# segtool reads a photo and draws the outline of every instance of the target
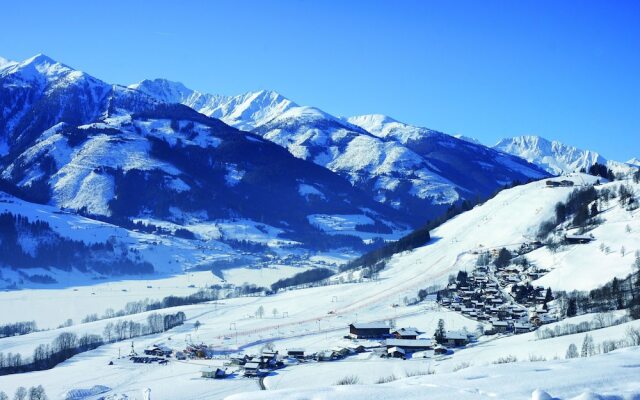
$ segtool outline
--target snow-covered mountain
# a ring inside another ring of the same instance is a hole
[[[409,125],[395,120],[387,116],[377,115],[364,115],[348,118],[349,122],[362,128],[383,139],[388,143],[392,142],[411,150],[427,161],[432,168],[441,176],[445,177],[459,188],[465,191],[462,197],[469,198],[469,193],[485,195],[495,191],[499,186],[503,186],[515,181],[523,182],[532,179],[538,179],[545,176],[544,171],[520,158],[509,155],[468,140],[459,138],[426,128]]]
[[[556,141],[550,141],[542,137],[530,135],[503,139],[498,142],[493,148],[522,158],[543,168],[554,175],[559,175],[579,171],[582,169],[587,170],[594,164],[597,163],[608,166],[614,173],[621,173],[626,174],[631,171],[629,166],[635,164],[631,161],[626,163],[606,159],[598,153],[590,150],[584,150]]]
[[[348,119],[335,117],[315,107],[300,106],[274,92],[256,92],[233,97],[202,94],[186,88],[182,84],[163,80],[148,80],[131,86],[153,96],[159,101],[178,102],[189,106],[206,115],[211,115],[239,128],[251,128],[253,132],[285,148],[296,157],[314,162],[339,174],[380,202],[412,215],[418,222],[433,217],[450,205],[461,200],[485,196],[514,181],[525,181],[546,176],[545,172],[518,158],[509,156],[475,144],[424,128],[412,127],[381,115],[360,116]]]
[[[139,90],[163,102],[170,103],[181,103],[208,116],[220,119],[226,123],[242,130],[251,130],[267,122],[291,108],[297,107],[297,105],[276,92],[263,90],[256,92],[250,92],[236,96],[229,96],[206,94],[186,88],[183,84],[162,79],[146,80],[128,87]]]
[[[318,248],[363,245],[362,239],[390,238],[407,229],[408,216],[377,202],[336,174],[313,163],[294,157],[284,149],[253,134],[240,131],[183,105],[160,102],[141,91],[109,84],[42,55],[0,69],[0,141],[3,150],[0,162],[0,188],[27,200],[44,203],[130,228],[135,224],[167,228],[168,232],[209,240],[211,235],[199,236],[203,230],[216,230],[218,221],[233,220],[253,221],[275,241]],[[340,215],[344,224],[327,224],[322,221],[334,221]],[[253,116],[261,111],[250,112],[250,107],[243,110]],[[238,99],[236,111],[242,102]]]

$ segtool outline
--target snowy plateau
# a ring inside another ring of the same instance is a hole
[[[18,63],[0,58],[0,371],[0,391],[12,395],[20,387],[42,386],[50,399],[82,400],[191,399],[289,399],[293,400],[366,399],[640,399],[640,161],[609,161],[597,153],[532,136],[505,139],[494,147],[375,114],[338,118],[315,107],[299,105],[272,90],[229,96],[202,93],[161,78],[127,86],[109,84],[41,54]],[[615,180],[580,172],[598,164],[612,170]]]

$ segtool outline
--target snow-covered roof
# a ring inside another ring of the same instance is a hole
[[[387,325],[383,323],[353,323],[352,326],[357,329],[388,329],[391,328]]]
[[[260,364],[257,362],[249,362],[244,365],[245,370],[246,369],[258,369]]]
[[[388,353],[392,353],[397,352],[404,354],[405,354],[405,350],[399,347],[392,347],[388,349]]]
[[[388,339],[384,342],[386,346],[414,347],[430,347],[432,344],[432,340],[428,339]]]
[[[453,340],[460,339],[467,339],[467,335],[465,332],[461,331],[447,331],[445,335],[445,338],[448,339],[455,339]]]

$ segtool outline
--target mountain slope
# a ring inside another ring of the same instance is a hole
[[[489,195],[501,186],[507,185],[515,181],[525,182],[531,179],[539,179],[546,176],[545,172],[521,159],[494,150],[480,144],[475,143],[426,128],[412,126],[382,115],[364,115],[348,118],[349,122],[362,128],[387,141],[392,141],[402,145],[418,154],[429,162],[441,176],[445,176],[457,186],[463,188],[469,193],[475,193],[481,196]]]
[[[274,239],[315,248],[334,248],[344,246],[363,246],[361,238],[393,237],[404,230],[405,216],[376,202],[327,169],[294,157],[281,147],[201,114],[184,105],[159,102],[140,91],[111,85],[40,55],[23,62],[0,70],[0,96],[3,110],[2,129],[6,151],[0,163],[0,175],[4,189],[29,200],[52,205],[128,227],[138,222],[155,226],[179,226],[169,231],[193,236],[195,226],[214,226],[218,220],[245,219],[262,225]],[[319,225],[318,220],[342,215],[358,221],[348,236],[341,235],[345,230]]]
[[[407,137],[398,136],[399,129],[391,129],[394,134],[387,135],[385,129],[398,122],[383,116],[362,116],[347,120],[335,117],[314,107],[299,106],[275,92],[256,92],[230,98],[213,95],[204,95],[185,88],[182,84],[161,80],[153,80],[130,86],[153,96],[160,101],[177,102],[193,107],[200,112],[217,117],[237,127],[253,127],[253,132],[285,148],[295,156],[328,168],[346,178],[356,187],[368,193],[378,201],[414,216],[416,224],[440,214],[447,207],[461,200],[487,196],[496,190],[515,181],[525,181],[546,176],[543,171],[514,157],[510,157],[477,144],[469,147],[467,142],[424,128],[416,128],[403,124]],[[426,142],[431,137],[438,138],[438,144],[430,147]],[[194,98],[208,98],[205,102],[194,101]],[[421,142],[414,137],[416,133],[426,141]],[[229,106],[221,107],[222,102]]]

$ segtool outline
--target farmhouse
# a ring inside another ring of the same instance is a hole
[[[387,349],[387,353],[390,357],[399,358],[404,358],[406,357],[406,353],[404,349],[397,347],[392,347]]]
[[[146,355],[162,357],[167,357],[171,355],[173,350],[163,345],[154,345],[144,350],[144,354]]]
[[[260,364],[257,362],[247,362],[244,366],[244,375],[246,376],[255,377],[259,375],[259,370]]]
[[[461,331],[446,331],[444,338],[444,344],[449,347],[455,347],[464,346],[470,342],[466,333]]]
[[[392,331],[392,335],[397,339],[413,339],[415,340],[420,333],[417,329],[412,327],[407,327],[409,328],[402,328]]]
[[[387,339],[385,342],[385,346],[388,350],[392,348],[397,348],[401,349],[406,353],[410,353],[418,351],[430,350],[433,349],[433,342],[429,339]]]
[[[585,244],[595,240],[592,236],[585,235],[569,234],[565,234],[565,239],[568,243],[573,244]]]
[[[291,348],[293,349],[288,349],[287,354],[290,358],[291,357],[299,359],[303,359],[305,357],[305,353],[304,349],[296,348]]]
[[[493,322],[492,323],[492,331],[496,333],[503,333],[507,331],[509,327],[509,324],[505,321],[495,321]]]
[[[527,323],[515,323],[514,326],[514,332],[517,334],[523,333],[527,333],[531,331],[531,325]]]
[[[384,323],[354,323],[349,325],[350,332],[350,336],[354,338],[360,339],[365,338],[382,338],[389,335],[390,328]]]

